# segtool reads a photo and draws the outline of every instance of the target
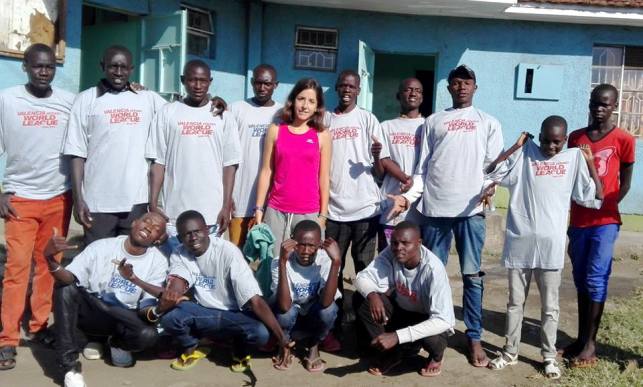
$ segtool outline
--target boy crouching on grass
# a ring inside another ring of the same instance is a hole
[[[599,208],[603,197],[601,184],[594,166],[592,153],[588,147],[562,150],[567,140],[567,123],[561,116],[550,116],[543,121],[539,137],[540,147],[529,139],[528,133],[523,133],[515,144],[487,168],[486,182],[493,182],[483,192],[483,198],[488,199],[498,183],[508,188],[510,193],[509,209],[503,255],[503,264],[508,270],[509,298],[507,306],[506,333],[506,345],[489,364],[489,369],[498,370],[517,363],[524,308],[532,276],[536,281],[541,297],[541,353],[544,359],[544,373],[547,378],[558,379],[561,373],[556,360],[556,337],[559,313],[559,289],[565,253],[566,230],[570,205],[570,199],[586,207]]]

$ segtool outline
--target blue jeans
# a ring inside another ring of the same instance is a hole
[[[480,340],[482,333],[482,314],[483,280],[484,272],[481,271],[481,254],[484,243],[486,230],[485,218],[481,215],[475,215],[470,217],[441,218],[433,217],[427,217],[427,223],[423,229],[423,243],[430,250],[446,265],[448,261],[449,251],[452,240],[455,236],[456,249],[458,254],[463,282],[463,314],[464,322],[467,328],[465,333],[470,340]]]
[[[607,297],[608,281],[611,271],[612,259],[615,241],[618,237],[619,229],[618,223],[582,228],[578,227],[570,227],[568,231],[569,241],[568,252],[572,262],[574,282],[578,292],[589,296],[592,302],[604,303]]]
[[[248,346],[255,347],[265,345],[270,335],[263,323],[257,319],[253,313],[242,311],[228,311],[205,307],[190,301],[184,301],[161,317],[160,323],[166,332],[175,337],[183,349],[197,346],[200,337],[233,338],[235,356],[244,356],[248,354]]]
[[[302,331],[312,338],[316,344],[321,342],[328,334],[333,327],[338,311],[338,305],[333,301],[328,307],[323,308],[319,301],[314,301],[314,304],[310,306],[306,315],[300,314],[301,308],[297,305],[293,303],[287,312],[281,313],[275,309],[275,316],[286,336],[290,340],[291,334],[293,330]]]

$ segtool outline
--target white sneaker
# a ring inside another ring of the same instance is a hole
[[[134,361],[132,354],[130,352],[116,347],[110,346],[111,358],[112,364],[117,367],[129,367],[133,365]]]
[[[86,387],[86,385],[83,376],[80,372],[77,372],[72,370],[67,372],[64,377],[64,387]]]
[[[103,347],[101,343],[99,342],[89,342],[84,348],[82,352],[83,355],[85,359],[90,360],[97,360],[102,358],[103,354]]]

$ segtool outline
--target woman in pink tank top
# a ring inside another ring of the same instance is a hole
[[[324,228],[328,208],[331,143],[329,132],[323,125],[324,110],[323,93],[321,87],[317,81],[311,78],[306,78],[297,82],[290,93],[283,109],[282,124],[269,127],[265,140],[262,166],[258,178],[255,217],[256,224],[264,222],[269,225],[276,239],[274,247],[275,257],[279,253],[281,242],[290,237],[296,223],[304,219],[316,219]]]

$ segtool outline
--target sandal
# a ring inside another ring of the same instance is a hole
[[[488,368],[495,370],[500,370],[510,365],[514,365],[518,363],[518,354],[511,354],[507,352],[503,351],[496,351],[497,357],[488,362]]]
[[[556,360],[551,358],[549,359],[545,359],[543,363],[544,365],[544,373],[547,378],[553,380],[559,379],[561,376],[561,371]]]
[[[172,369],[184,371],[194,367],[200,359],[206,358],[210,352],[210,348],[197,348],[191,353],[186,355],[185,353],[181,354],[180,357],[173,361],[170,365]]]
[[[309,372],[313,373],[322,372],[325,368],[325,364],[326,362],[320,357],[313,358],[305,357],[303,360],[303,364],[305,369]]]
[[[235,356],[233,358],[233,362],[230,368],[232,372],[241,373],[245,372],[251,368],[251,357],[252,356],[248,355],[240,359]]]
[[[16,365],[16,360],[15,358],[17,354],[15,347],[11,346],[5,346],[0,348],[0,370],[6,370],[13,369]]]
[[[433,360],[430,360],[425,367],[421,368],[419,372],[421,376],[428,377],[432,377],[439,376],[441,373],[442,369],[443,361],[437,362]]]
[[[570,368],[592,368],[596,366],[598,362],[598,358],[594,356],[588,359],[586,359],[574,358],[570,360],[569,365]]]

